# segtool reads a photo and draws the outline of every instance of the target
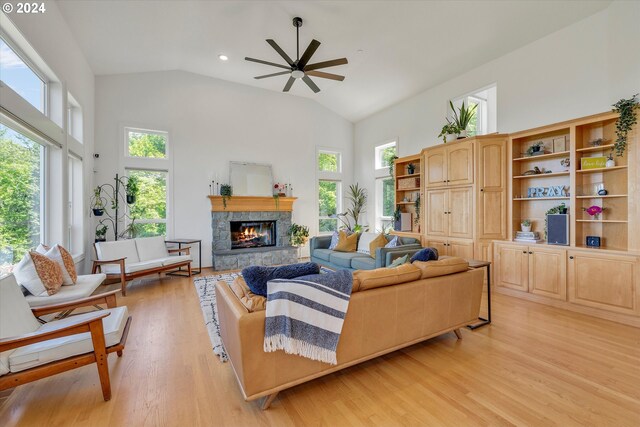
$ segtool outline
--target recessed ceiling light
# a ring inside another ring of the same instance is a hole
[[[360,54],[364,53],[364,50],[363,49],[359,49],[355,52],[358,54]]]
[[[228,56],[227,56],[223,54],[219,54],[218,57],[219,59],[223,61],[227,61],[228,60]]]

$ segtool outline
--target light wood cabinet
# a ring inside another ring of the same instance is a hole
[[[474,163],[473,148],[473,144],[470,140],[465,142],[461,142],[447,147],[446,156],[447,163],[446,178],[447,185],[451,186],[472,184],[474,180],[473,169]]]
[[[474,259],[474,244],[473,240],[467,239],[442,239],[432,238],[425,241],[426,247],[431,247],[437,249],[440,256],[451,256],[460,257],[466,259]]]
[[[426,199],[427,215],[427,226],[426,232],[428,236],[447,236],[448,228],[448,190],[444,189],[440,190],[428,190]]]
[[[494,257],[497,268],[497,286],[566,301],[567,272],[566,250],[539,246],[531,246],[512,244],[496,244]]]
[[[448,230],[447,235],[451,237],[462,238],[473,238],[473,188],[469,186],[465,187],[453,188],[448,190],[447,203]]]
[[[568,251],[569,258],[568,262],[569,270],[569,301],[575,304],[627,314],[640,314],[639,303],[640,294],[638,257],[630,256],[586,253],[577,251]]]
[[[446,173],[447,171],[446,149],[445,145],[440,147],[431,148],[425,153],[426,180],[425,187],[430,188],[445,186],[447,177]]]
[[[507,238],[507,207],[506,192],[507,174],[506,169],[507,149],[504,139],[500,140],[491,139],[477,141],[478,161],[478,187],[477,220],[478,239],[484,239],[501,240]]]

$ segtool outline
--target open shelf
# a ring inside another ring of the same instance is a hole
[[[580,153],[585,152],[595,152],[602,151],[613,148],[615,144],[608,144],[599,146],[592,147],[580,148],[576,149],[576,152]]]
[[[535,178],[552,177],[559,176],[570,175],[570,171],[561,171],[563,172],[558,172],[546,173],[530,175],[525,175],[513,176],[513,179],[530,179]]]
[[[412,174],[408,174],[400,175],[396,176],[396,178],[408,178],[415,177],[419,178],[420,177],[420,173],[419,171],[417,172]]]
[[[413,187],[409,188],[397,188],[396,191],[416,191],[420,190],[420,187]]]
[[[598,195],[580,196],[576,196],[577,199],[596,199],[615,198],[621,198],[628,197],[628,195],[626,194],[616,194],[614,195]]]
[[[415,203],[415,201],[409,201],[407,202],[398,202],[395,204],[400,205],[410,205]]]
[[[627,169],[628,165],[620,165],[622,166],[617,166],[605,168],[584,169],[576,170],[576,172],[580,174],[589,173],[604,172],[615,171],[625,169]]]
[[[563,196],[565,197],[544,197],[524,198],[513,198],[514,201],[534,201],[553,200],[568,200],[571,198],[567,196]]]
[[[563,152],[550,153],[541,155],[533,156],[527,156],[513,159],[514,162],[527,161],[534,161],[542,159],[547,159],[561,157],[567,157],[570,153],[570,151],[561,151]]]
[[[601,219],[593,220],[577,219],[576,222],[589,223],[628,223],[628,221],[626,220],[607,220]]]

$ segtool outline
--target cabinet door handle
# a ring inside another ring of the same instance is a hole
[[[569,259],[573,260],[574,258],[574,256],[570,256]]]
[[[526,250],[522,252],[525,254],[528,252]]]
[[[485,191],[483,190],[485,189],[480,189],[481,192]]]
[[[529,251],[529,254],[533,254],[533,252]]]

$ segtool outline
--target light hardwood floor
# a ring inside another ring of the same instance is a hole
[[[267,411],[260,411],[257,402],[244,402],[229,364],[221,364],[212,352],[192,280],[173,277],[145,279],[130,285],[127,298],[119,298],[119,304],[126,304],[134,317],[124,357],[109,357],[113,399],[105,403],[102,399],[96,368],[92,365],[17,388],[0,405],[0,426],[47,426],[260,426],[435,425],[465,426],[508,425],[547,426],[640,426],[640,329],[630,327],[502,295],[494,295],[493,325],[472,332],[465,329],[460,341],[451,333],[282,392]]]

